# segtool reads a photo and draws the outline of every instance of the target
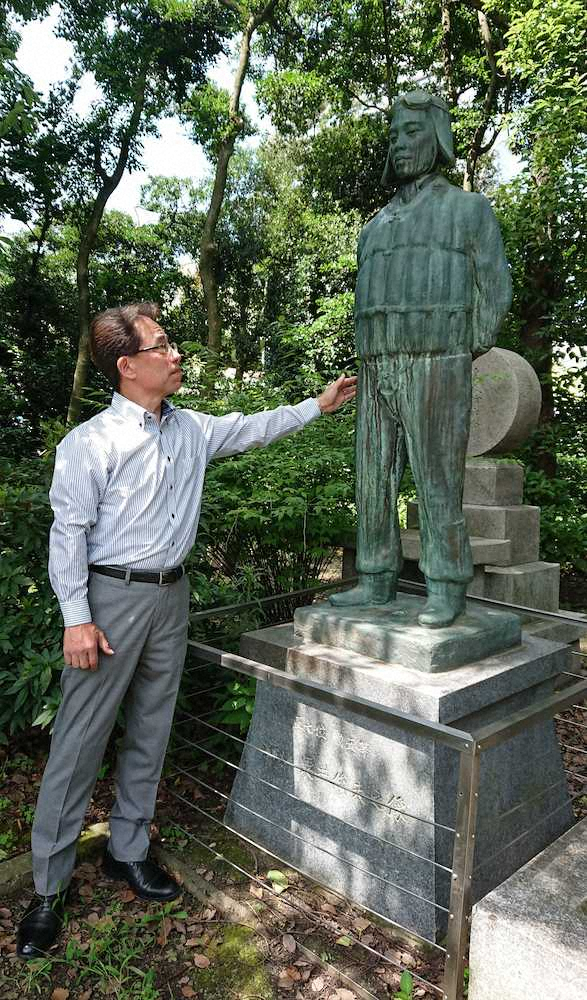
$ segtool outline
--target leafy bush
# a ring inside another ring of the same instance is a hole
[[[559,456],[558,462],[560,475],[555,478],[549,478],[542,472],[526,468],[525,481],[525,502],[542,507],[540,527],[541,535],[540,554],[542,559],[560,563],[563,570],[575,569],[582,573],[587,573],[587,464],[587,458]]]
[[[244,454],[212,463],[207,472],[198,541],[192,562],[195,569],[212,566],[217,580],[240,581],[240,595],[257,596],[304,588],[318,581],[336,546],[353,527],[354,475],[353,467],[354,416],[350,408],[345,412],[316,421],[299,434],[288,437],[266,449],[254,449]],[[279,393],[267,386],[256,385],[245,392],[232,392],[215,405],[215,412],[258,410],[284,401],[284,391]]]
[[[0,740],[6,742],[6,735],[18,732],[33,724],[47,725],[55,714],[59,701],[59,674],[63,663],[61,647],[62,627],[61,615],[49,582],[47,569],[48,535],[52,517],[48,496],[52,467],[52,454],[44,458],[28,460],[13,464],[7,460],[0,461],[0,601],[3,611],[0,627]]]

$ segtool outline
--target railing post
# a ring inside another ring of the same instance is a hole
[[[453,871],[450,896],[445,970],[443,984],[444,1000],[462,1000],[467,947],[469,938],[472,903],[472,877],[479,788],[479,771],[480,755],[478,745],[474,740],[470,747],[460,753],[460,759],[454,844],[452,865]]]

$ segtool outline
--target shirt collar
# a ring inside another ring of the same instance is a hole
[[[118,392],[114,392],[111,403],[111,408],[125,419],[137,421],[142,428],[145,418],[149,412],[143,407]],[[163,399],[161,410],[161,423],[173,414],[176,408],[167,399]]]
[[[397,203],[398,201],[404,204],[408,204],[423,188],[428,186],[433,181],[438,178],[439,174],[434,171],[423,175],[414,180],[408,181],[401,185],[397,186],[391,201]]]

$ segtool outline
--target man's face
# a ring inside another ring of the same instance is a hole
[[[433,124],[426,110],[416,110],[400,105],[393,114],[391,123],[389,147],[393,169],[398,180],[411,180],[430,172],[434,166],[437,156],[437,142]]]
[[[135,385],[146,392],[166,396],[176,392],[182,384],[182,374],[180,364],[181,356],[177,351],[169,348],[169,342],[165,333],[158,323],[146,316],[139,316],[136,322],[136,328],[140,334],[142,351],[132,356],[133,368],[135,375]],[[143,350],[156,347],[161,349]]]

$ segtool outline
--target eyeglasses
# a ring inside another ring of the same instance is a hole
[[[167,355],[173,352],[176,353],[180,353],[177,343],[165,341],[167,342],[154,345],[150,347],[141,348],[135,353],[141,353],[151,351],[158,351],[160,354]]]

